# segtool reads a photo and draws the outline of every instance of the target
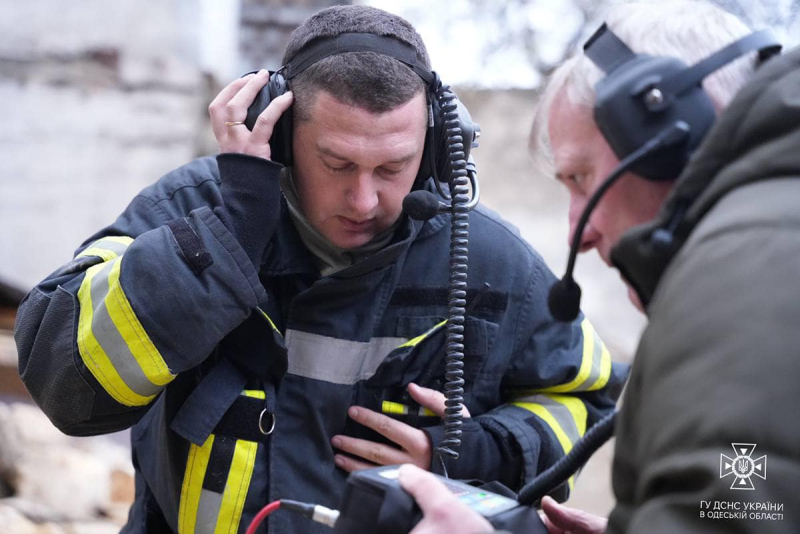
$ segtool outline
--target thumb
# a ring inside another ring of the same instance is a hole
[[[584,511],[564,506],[558,503],[550,497],[544,497],[542,501],[542,510],[551,524],[563,530],[572,532],[575,534],[601,534],[605,532],[607,524],[607,520]]]
[[[433,389],[423,387],[411,382],[408,386],[408,392],[414,400],[422,406],[430,410],[440,417],[444,417],[446,405],[446,398],[444,394]],[[467,408],[462,403],[462,417],[469,418],[470,414]]]
[[[404,490],[414,497],[423,513],[430,512],[443,503],[455,501],[456,497],[435,477],[430,473],[410,464],[404,464],[399,468],[398,475],[398,479],[400,484]]]

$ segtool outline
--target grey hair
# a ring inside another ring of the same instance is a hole
[[[749,28],[735,16],[707,2],[695,0],[676,0],[662,3],[635,2],[615,4],[609,7],[603,18],[611,30],[616,34],[636,53],[676,57],[691,65],[750,32]],[[593,107],[595,99],[594,87],[604,74],[583,54],[581,50],[558,67],[551,75],[541,95],[535,111],[529,141],[530,152],[537,170],[552,175],[553,164],[548,132],[548,117],[555,98],[563,93],[572,104]],[[724,108],[738,91],[748,80],[754,71],[756,54],[752,53],[709,75],[702,84],[718,111]]]

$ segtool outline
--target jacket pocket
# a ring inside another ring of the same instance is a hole
[[[418,428],[435,425],[440,422],[439,417],[417,404],[406,391],[410,382],[444,392],[446,362],[445,345],[447,322],[441,317],[432,316],[416,317],[401,317],[397,321],[397,337],[409,340],[392,351],[381,364],[370,379],[356,383],[353,403]],[[465,322],[464,337],[464,390],[470,391],[486,360],[497,329],[497,324],[478,318],[468,317]],[[385,443],[390,443],[377,433],[348,419],[344,433],[355,437]]]
[[[398,317],[397,333],[399,337],[410,338],[427,326],[430,330],[433,325],[441,325],[440,328],[414,343],[413,349],[407,357],[409,361],[408,368],[413,377],[406,381],[404,385],[412,381],[422,386],[442,391],[445,382],[447,329],[448,325],[444,320],[432,317]],[[498,327],[496,323],[481,318],[467,317],[464,324],[463,343],[464,364],[462,377],[465,382],[465,389],[471,387],[480,372],[486,360]],[[391,375],[391,369],[387,369],[386,379]],[[388,357],[385,363],[391,365]]]

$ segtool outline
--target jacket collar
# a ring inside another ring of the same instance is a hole
[[[312,254],[305,246],[291,219],[286,199],[281,199],[281,216],[274,235],[266,249],[260,271],[262,275],[271,276],[298,275],[312,275],[319,276],[319,271]],[[393,264],[405,254],[413,241],[430,236],[443,229],[449,220],[449,215],[441,214],[426,222],[416,221],[403,214],[394,238],[387,246],[344,269],[335,273],[332,278],[349,278],[356,277]]]

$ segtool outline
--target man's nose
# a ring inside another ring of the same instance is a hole
[[[585,207],[585,203],[571,197],[569,212],[569,223],[568,246],[572,246],[574,239],[575,232],[579,229],[577,227]],[[586,252],[595,247],[600,235],[589,220],[587,222],[580,237],[579,246],[579,252]]]
[[[365,171],[357,174],[348,192],[348,201],[352,210],[359,214],[366,215],[371,213],[378,205],[378,194],[372,173]]]

